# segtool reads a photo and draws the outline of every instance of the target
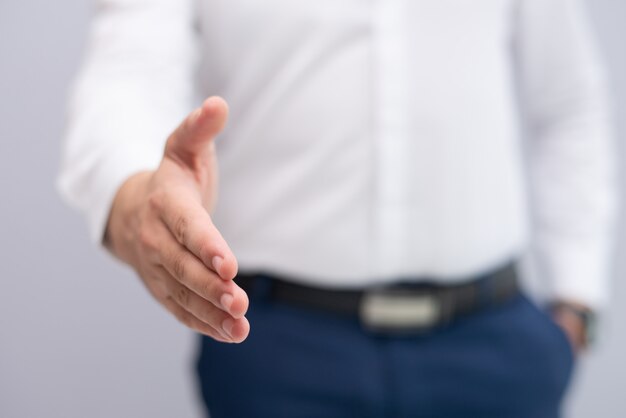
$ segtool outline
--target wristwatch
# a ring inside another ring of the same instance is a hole
[[[550,305],[551,310],[554,312],[567,312],[578,317],[583,325],[583,340],[584,346],[588,348],[593,345],[597,338],[597,315],[590,309],[570,303],[564,302],[555,302]]]

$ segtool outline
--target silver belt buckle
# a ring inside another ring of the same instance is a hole
[[[439,322],[442,312],[440,300],[431,294],[425,294],[403,289],[373,289],[364,293],[360,302],[359,315],[361,322],[366,329],[378,332],[391,332],[400,333],[423,332],[429,330]]]

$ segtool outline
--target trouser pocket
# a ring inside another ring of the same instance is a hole
[[[543,353],[543,359],[537,359],[537,363],[544,366],[547,379],[555,393],[559,396],[563,396],[569,386],[572,376],[576,359],[572,344],[565,332],[554,320],[549,312],[528,298],[524,297],[524,300],[528,308],[528,325],[534,328],[526,331],[535,340],[534,344],[537,348],[537,353]]]

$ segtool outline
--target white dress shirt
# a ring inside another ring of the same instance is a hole
[[[66,199],[86,214],[93,239],[100,241],[116,189],[133,173],[158,166],[167,135],[204,96],[222,95],[230,105],[231,115],[227,129],[217,142],[220,171],[220,193],[214,221],[237,256],[241,270],[262,270],[327,287],[355,287],[407,278],[434,277],[442,282],[454,282],[498,265],[532,248],[553,296],[600,306],[606,300],[608,255],[614,203],[610,143],[603,77],[578,0],[198,0],[99,0],[85,61],[73,92],[59,185]]]

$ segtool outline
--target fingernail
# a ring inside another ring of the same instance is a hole
[[[215,272],[219,275],[219,271],[223,261],[222,257],[218,256],[214,256],[212,260],[212,265]]]
[[[225,333],[231,338],[233,338],[232,333],[234,325],[234,320],[230,318],[228,318],[224,320],[222,324],[222,327]]]
[[[222,306],[225,311],[230,312],[234,298],[231,294],[226,293],[221,296],[220,301],[220,302]]]

